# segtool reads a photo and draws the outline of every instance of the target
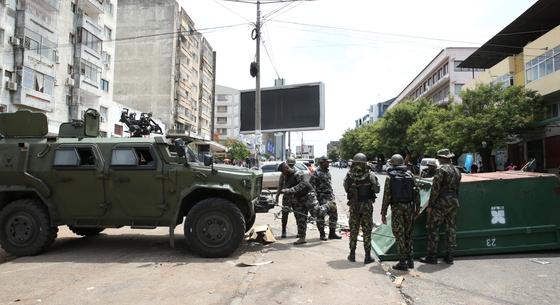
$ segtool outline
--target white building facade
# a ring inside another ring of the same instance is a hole
[[[215,125],[214,133],[215,131],[214,140],[223,144],[225,143],[226,139],[231,138],[240,139],[240,92],[239,90],[219,85],[216,85],[216,92],[215,107],[214,111],[215,115],[214,127]]]
[[[403,90],[396,98],[389,107],[389,109],[404,101],[413,101],[420,98],[425,98],[432,101],[437,104],[445,105],[451,101],[460,102],[460,93],[463,86],[478,75],[484,69],[470,69],[458,67],[463,61],[474,52],[478,48],[458,47],[450,47],[442,50]]]

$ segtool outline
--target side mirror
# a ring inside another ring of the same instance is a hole
[[[204,155],[204,166],[209,166],[214,164],[214,157],[213,159],[211,155]]]
[[[90,109],[86,110],[85,114],[84,115],[84,132],[86,137],[98,137],[100,133],[99,128],[100,118],[100,114],[96,110],[90,108]]]

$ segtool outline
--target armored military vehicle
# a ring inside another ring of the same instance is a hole
[[[174,244],[174,228],[184,222],[184,235],[189,248],[203,257],[226,257],[237,249],[247,231],[255,222],[255,208],[262,186],[262,173],[239,167],[213,165],[210,157],[200,162],[187,146],[189,139],[163,137],[99,138],[99,114],[94,110],[87,110],[83,120],[62,124],[57,137],[48,136],[47,118],[44,114],[25,111],[0,114],[0,245],[6,251],[17,256],[35,255],[47,250],[56,238],[59,226],[66,225],[77,235],[90,236],[98,234],[106,228],[119,228],[125,226],[144,229],[169,226],[170,242]]]

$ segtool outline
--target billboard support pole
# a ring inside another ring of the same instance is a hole
[[[260,76],[260,50],[261,32],[260,1],[257,1],[257,10],[256,33],[256,65],[257,69],[256,78],[255,101],[255,159],[257,168],[261,167],[260,166],[260,155],[261,131],[261,99]]]

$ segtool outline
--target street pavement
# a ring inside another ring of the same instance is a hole
[[[360,242],[357,251],[357,262],[351,263],[346,260],[348,252],[348,237],[338,241],[321,242],[316,228],[310,224],[308,232],[309,244],[294,247],[296,231],[295,219],[290,215],[287,238],[268,245],[246,242],[231,257],[223,259],[203,259],[191,254],[182,241],[182,226],[176,229],[176,249],[169,248],[166,228],[149,230],[109,229],[99,236],[91,238],[79,238],[62,226],[58,239],[47,253],[33,257],[13,258],[0,251],[0,304],[399,304],[557,304],[560,297],[560,252],[554,252],[457,258],[455,265],[440,264],[435,266],[416,263],[416,269],[407,273],[390,270],[393,261],[363,265],[363,249]],[[331,169],[341,222],[346,222],[348,213],[342,182],[347,169]],[[256,224],[269,224],[276,237],[280,232],[280,221],[275,218],[278,207],[269,213],[258,214]],[[374,221],[380,223],[381,195],[374,206]],[[400,290],[391,280],[391,276],[405,277]],[[259,266],[239,267],[238,263],[258,263],[273,262]],[[382,186],[386,176],[380,175]]]

